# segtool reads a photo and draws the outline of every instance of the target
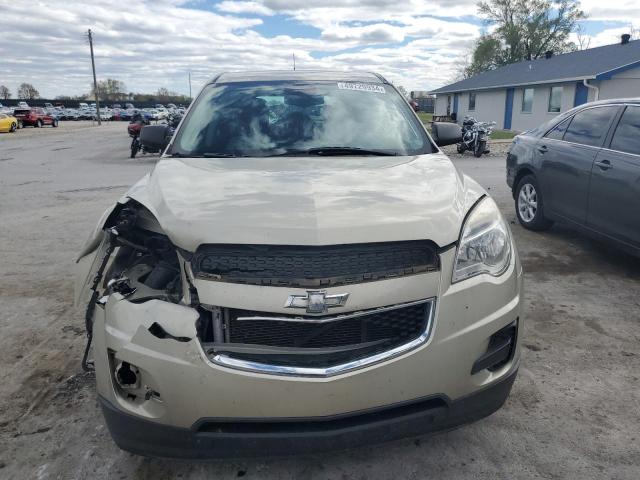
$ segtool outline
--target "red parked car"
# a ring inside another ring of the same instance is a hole
[[[58,126],[58,119],[48,114],[43,108],[37,107],[33,107],[28,109],[18,109],[14,110],[14,117],[24,126],[42,127],[44,125],[51,125],[53,128]]]

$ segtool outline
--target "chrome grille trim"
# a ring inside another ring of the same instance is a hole
[[[361,317],[373,314],[382,313],[407,307],[428,303],[432,301],[431,299],[427,299],[417,301],[382,307],[358,311],[349,313],[330,316],[324,318],[308,317],[262,316],[255,316],[237,317],[236,321],[277,321],[286,322],[315,323],[319,324],[345,320]]]
[[[342,364],[324,368],[298,367],[268,364],[234,358],[218,353],[210,357],[200,348],[203,355],[211,364],[249,372],[271,375],[307,377],[331,377],[373,365],[400,356],[425,344],[431,336],[435,316],[436,304],[436,298],[429,298],[408,304],[396,305],[382,308],[394,309],[412,305],[429,303],[429,311],[425,329],[420,336],[406,343],[383,352]],[[361,314],[372,313],[370,310],[356,313]]]

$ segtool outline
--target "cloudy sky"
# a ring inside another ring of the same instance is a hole
[[[188,73],[191,72],[194,93],[219,70],[290,69],[294,52],[298,68],[364,69],[380,72],[393,82],[410,90],[428,90],[452,81],[457,64],[485,28],[476,14],[476,0],[111,0],[107,1],[73,0],[0,0],[0,83],[8,86],[15,93],[20,82],[33,83],[43,96],[73,95],[87,92],[92,81],[86,30],[93,29],[98,79],[110,77],[124,81],[129,91],[151,92],[163,87],[189,94]],[[582,0],[582,7],[590,16],[583,24],[584,31],[591,37],[591,47],[618,41],[620,33],[628,33],[631,25],[640,29],[640,0]]]

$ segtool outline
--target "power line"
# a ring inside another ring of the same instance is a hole
[[[101,125],[101,120],[99,102],[98,93],[98,89],[96,77],[95,65],[93,47],[92,37],[92,33],[91,29],[88,29],[88,37],[90,48],[92,68],[93,73],[94,91],[96,105],[97,117],[98,125]]]

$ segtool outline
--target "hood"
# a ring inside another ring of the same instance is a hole
[[[149,208],[174,244],[191,252],[204,243],[314,245],[323,245],[429,239],[442,247],[457,241],[464,216],[470,207],[484,192],[473,180],[461,174],[445,155],[438,153],[412,157],[314,157],[203,159],[161,159],[149,176],[134,186],[127,195]]]

